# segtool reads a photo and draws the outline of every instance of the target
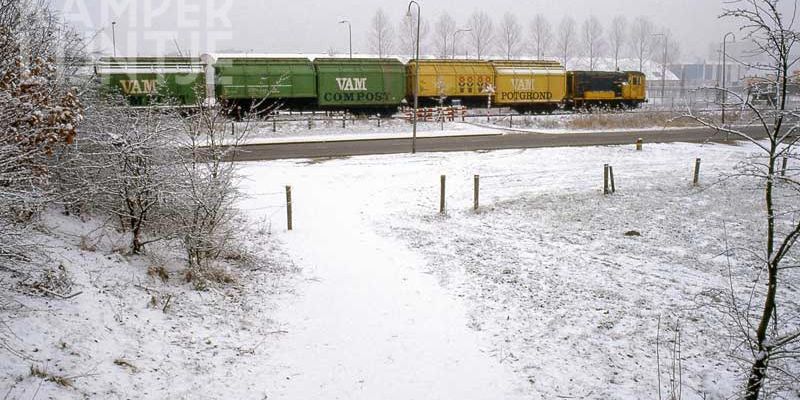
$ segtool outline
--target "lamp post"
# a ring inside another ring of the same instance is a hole
[[[415,62],[415,79],[414,102],[412,141],[412,154],[416,153],[416,143],[418,104],[418,95],[420,86],[419,81],[419,41],[420,27],[421,7],[415,0],[411,0],[408,5],[406,17],[411,17],[411,6],[416,4],[417,10],[417,22]]]
[[[338,22],[341,24],[345,24],[345,22],[348,26],[349,38],[349,58],[352,59],[352,29],[351,24],[349,20],[342,20]]]
[[[733,32],[729,32],[724,35],[723,42],[722,68],[722,94],[721,117],[723,127],[725,123],[725,109],[727,96],[726,87],[726,65],[727,59],[726,48],[726,44],[728,36],[733,36],[733,40],[735,41],[735,36]]]
[[[116,46],[115,33],[115,29],[116,21],[112,21],[112,39],[113,55],[116,59]]]
[[[463,28],[465,29],[460,29],[456,30],[453,34],[452,47],[453,45],[452,54],[452,58],[455,59],[456,47],[456,38],[458,33],[463,32],[468,32],[472,30],[471,28]]]
[[[664,41],[664,50],[662,68],[662,79],[661,98],[662,104],[663,106],[665,95],[666,69],[667,57],[667,50],[668,42],[667,38],[668,38],[667,34],[663,33],[656,33],[652,36],[661,36]]]

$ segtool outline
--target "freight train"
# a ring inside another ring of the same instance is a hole
[[[95,70],[105,88],[120,92],[133,105],[144,106],[167,100],[186,106],[201,104],[234,104],[246,108],[279,102],[283,108],[298,110],[345,110],[353,112],[392,114],[403,104],[412,104],[419,71],[419,101],[421,105],[458,104],[477,107],[508,107],[521,112],[549,112],[559,109],[602,107],[636,107],[645,101],[645,74],[636,71],[616,72],[569,71],[555,61],[464,60],[420,59],[403,63],[397,59],[355,58],[283,58],[268,56],[232,54],[206,54],[199,58],[183,57],[153,58],[102,58],[97,62]]]

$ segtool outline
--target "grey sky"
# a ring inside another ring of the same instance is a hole
[[[376,10],[381,7],[397,25],[406,12],[407,1],[382,0],[378,1],[341,0],[335,1],[290,0],[280,1],[230,0],[53,0],[57,7],[63,9],[66,17],[87,32],[99,31],[94,48],[111,53],[110,21],[117,20],[117,48],[120,55],[157,55],[176,50],[173,37],[185,52],[196,54],[211,50],[233,49],[263,53],[325,53],[330,47],[342,53],[347,51],[347,28],[337,22],[344,17],[352,22],[354,51],[358,53],[368,52],[368,35],[370,20]],[[711,0],[459,0],[420,0],[423,20],[433,23],[443,11],[449,12],[463,27],[472,11],[483,10],[491,13],[497,25],[506,11],[514,12],[523,24],[527,35],[527,25],[536,13],[543,12],[554,26],[568,13],[580,23],[586,16],[595,15],[606,25],[615,15],[624,14],[631,20],[640,14],[649,17],[658,25],[668,27],[682,46],[683,59],[691,61],[709,58],[709,46],[720,39],[725,32],[736,29],[735,23],[717,20],[724,2]]]

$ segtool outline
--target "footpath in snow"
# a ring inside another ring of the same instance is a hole
[[[281,234],[294,261],[303,269],[305,281],[295,295],[285,299],[285,307],[276,317],[286,332],[275,345],[270,367],[275,371],[263,379],[273,380],[274,393],[269,393],[269,399],[512,399],[519,396],[513,385],[514,379],[508,367],[490,356],[478,333],[469,328],[463,306],[440,287],[434,276],[425,273],[424,260],[397,242],[376,234],[363,215],[364,200],[377,188],[374,181],[366,178],[362,187],[339,187],[335,176],[322,168],[299,168],[292,162],[278,162],[265,167],[251,166],[244,172],[258,181],[249,183],[248,192],[257,193],[291,181],[294,186],[295,231]],[[255,209],[263,205],[257,195],[244,206]]]

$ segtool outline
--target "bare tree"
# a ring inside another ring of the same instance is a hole
[[[569,16],[564,16],[560,22],[556,38],[556,43],[559,56],[564,67],[566,68],[574,52],[574,45],[576,33],[576,22]]]
[[[643,71],[644,63],[651,57],[654,46],[654,26],[651,20],[646,17],[640,16],[635,19],[631,27],[628,42],[634,56],[638,61],[639,67],[639,71]]]
[[[489,52],[494,39],[494,28],[490,15],[483,11],[476,11],[471,15],[469,24],[471,28],[470,35],[477,59],[480,59]]]
[[[593,71],[596,66],[598,58],[601,57],[605,47],[605,41],[603,35],[603,27],[598,18],[592,15],[583,22],[581,30],[582,42],[584,49],[584,53],[587,58],[589,70]]]
[[[530,46],[534,53],[536,59],[543,59],[550,48],[553,35],[551,24],[543,14],[537,14],[531,22],[530,27]]]
[[[756,400],[775,394],[778,399],[796,395],[800,379],[797,374],[798,359],[800,355],[800,315],[783,307],[783,314],[778,314],[779,307],[788,299],[797,297],[790,285],[800,256],[794,246],[800,238],[800,209],[797,197],[800,190],[800,169],[783,169],[789,159],[795,164],[800,157],[797,147],[800,124],[800,113],[787,106],[790,72],[798,62],[796,48],[800,35],[795,28],[793,10],[797,5],[790,2],[788,16],[780,11],[779,0],[740,0],[727,3],[733,8],[725,10],[721,17],[736,19],[741,22],[741,29],[747,39],[752,40],[768,62],[746,65],[764,74],[763,85],[752,87],[748,96],[729,90],[724,92],[729,99],[724,106],[746,110],[754,116],[747,125],[757,126],[761,132],[756,134],[695,114],[690,108],[688,116],[717,131],[749,141],[760,150],[756,156],[743,161],[741,168],[742,175],[760,182],[764,200],[763,215],[764,231],[763,244],[754,249],[747,249],[756,261],[750,282],[755,282],[742,299],[732,285],[728,303],[733,325],[743,339],[749,360],[743,398],[747,400]],[[757,105],[753,97],[766,99],[764,105]],[[761,306],[756,305],[760,296]]]
[[[449,58],[450,50],[453,45],[450,41],[452,40],[452,36],[456,29],[456,22],[448,13],[444,13],[439,16],[436,25],[436,37],[435,50],[438,57],[443,58]]]
[[[507,11],[504,15],[500,29],[501,38],[504,51],[507,59],[511,59],[515,58],[518,52],[518,49],[522,41],[522,36],[521,27],[515,15]]]
[[[394,41],[394,31],[388,17],[382,9],[378,9],[373,16],[371,21],[370,36],[370,47],[372,52],[377,54],[381,58],[389,54],[393,51]]]
[[[614,69],[619,71],[619,60],[622,52],[627,42],[628,32],[627,19],[622,15],[617,15],[612,21],[608,36],[609,45],[614,58]]]
[[[399,39],[400,51],[404,56],[412,57],[415,55],[417,32],[417,12],[412,12],[411,16],[408,16],[404,13],[401,21],[397,30],[397,34]],[[420,55],[425,54],[426,42],[430,29],[426,19],[422,18],[419,28],[419,37]]]

